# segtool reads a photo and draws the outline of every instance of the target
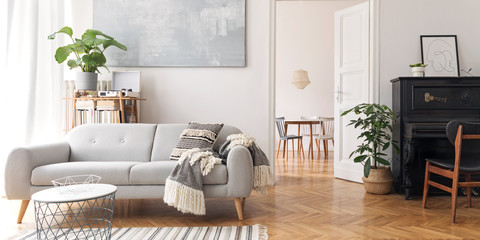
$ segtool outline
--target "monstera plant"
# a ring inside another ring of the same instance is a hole
[[[97,30],[89,29],[81,36],[81,39],[73,37],[73,32],[72,28],[65,26],[58,31],[48,36],[48,39],[55,39],[57,34],[66,34],[71,40],[71,44],[59,47],[56,51],[55,56],[55,60],[59,63],[64,63],[73,53],[73,57],[66,62],[70,69],[77,68],[81,68],[81,73],[77,74],[77,89],[82,90],[96,90],[99,68],[102,67],[108,69],[106,65],[107,60],[104,54],[104,51],[111,46],[113,46],[125,51],[127,50],[127,47],[117,41],[112,37]]]
[[[357,138],[362,140],[361,144],[350,154],[350,158],[355,155],[354,162],[361,163],[364,165],[364,176],[362,179],[364,182],[364,186],[367,192],[379,194],[385,194],[390,192],[393,180],[392,174],[389,167],[383,167],[391,165],[387,157],[389,156],[385,152],[391,145],[396,151],[400,150],[393,139],[391,133],[396,119],[395,115],[389,107],[385,105],[362,103],[342,113],[342,117],[352,112],[360,116],[356,119],[350,120],[348,127],[352,125],[362,131]]]

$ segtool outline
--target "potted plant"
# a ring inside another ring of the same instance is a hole
[[[58,48],[55,54],[55,58],[58,63],[62,63],[73,53],[75,58],[67,60],[67,65],[72,69],[77,67],[81,69],[81,72],[77,72],[76,77],[76,84],[77,90],[96,90],[97,88],[98,73],[100,73],[99,68],[103,67],[109,70],[105,64],[107,60],[103,53],[109,46],[114,46],[122,50],[126,51],[127,47],[117,41],[112,37],[105,34],[100,31],[91,29],[86,30],[81,39],[73,38],[73,32],[72,28],[65,26],[58,31],[48,36],[48,39],[55,39],[56,34],[61,33],[68,35],[73,43]]]
[[[366,192],[377,194],[386,194],[390,192],[393,180],[393,176],[389,167],[390,163],[385,152],[391,146],[399,152],[399,148],[392,138],[391,133],[396,119],[395,115],[390,108],[385,105],[362,103],[342,113],[342,117],[352,112],[360,116],[356,119],[351,120],[347,126],[351,125],[362,130],[361,134],[356,138],[364,140],[350,155],[350,158],[355,155],[354,162],[364,164],[364,175],[362,178]]]
[[[424,76],[425,68],[428,65],[426,64],[421,63],[418,63],[409,65],[411,68],[412,72],[412,76],[417,77],[422,77]]]

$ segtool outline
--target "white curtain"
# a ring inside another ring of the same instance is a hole
[[[54,61],[54,55],[56,48],[62,44],[62,39],[48,40],[47,36],[64,26],[64,0],[0,0],[0,120],[0,181],[1,185],[0,192],[2,196],[4,192],[4,168],[8,154],[13,148],[41,143],[57,141],[63,136],[63,116],[62,101],[63,67]]]

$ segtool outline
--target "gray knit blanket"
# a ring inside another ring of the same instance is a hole
[[[197,215],[205,215],[206,211],[203,190],[203,181],[202,177],[209,174],[216,164],[220,164],[225,163],[229,153],[235,146],[243,146],[249,149],[252,157],[254,169],[254,182],[253,189],[267,195],[267,187],[273,185],[273,176],[268,159],[265,154],[257,145],[254,138],[243,134],[233,134],[227,137],[227,141],[222,145],[218,154],[211,149],[192,149],[183,153],[179,159],[177,164],[167,179],[165,185],[164,202],[176,208],[183,213],[191,213]]]

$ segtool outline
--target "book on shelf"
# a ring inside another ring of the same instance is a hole
[[[101,98],[103,97],[85,97],[87,96],[77,94],[72,98],[73,102],[74,112],[72,122],[72,126],[78,126],[83,124],[102,123],[136,123],[138,118],[137,113],[138,104],[137,100],[145,100],[143,99],[126,99],[111,97]]]
[[[112,106],[110,107],[108,106],[97,106],[96,110],[97,109],[99,111],[119,111],[119,106],[114,106],[116,107]]]
[[[119,101],[111,100],[100,100],[102,101],[97,101],[97,105],[96,109],[99,110],[105,110],[116,111],[120,110],[120,106]]]
[[[96,105],[96,102],[92,100],[80,100],[76,102],[76,108],[77,110],[90,109],[94,109]]]
[[[98,110],[94,110],[91,109],[87,110],[81,110],[77,111],[76,116],[76,126],[85,124],[98,123],[121,123],[120,115],[120,111]]]
[[[119,101],[115,100],[98,100],[97,102],[97,106],[119,106]]]

